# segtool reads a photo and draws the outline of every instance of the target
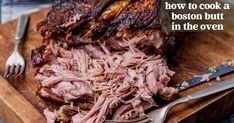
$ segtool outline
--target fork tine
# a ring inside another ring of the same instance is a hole
[[[15,65],[11,65],[10,67],[8,76],[12,76],[14,73],[14,71]]]
[[[13,76],[16,76],[20,71],[20,66],[21,65],[17,64],[14,70],[14,72]]]
[[[5,68],[4,77],[7,78],[7,74],[8,76],[10,66],[7,64],[6,64]]]
[[[25,66],[26,65],[20,65],[20,72],[15,76],[18,76],[22,74],[24,70]]]

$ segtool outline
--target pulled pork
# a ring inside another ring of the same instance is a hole
[[[54,56],[53,62],[42,66],[38,71],[35,77],[41,83],[41,87],[38,91],[38,95],[43,98],[48,100],[65,104],[57,110],[52,112],[48,109],[45,109],[44,113],[49,122],[60,121],[66,122],[89,123],[97,123],[104,122],[106,118],[117,120],[129,119],[144,116],[144,110],[151,105],[157,105],[151,96],[159,94],[165,96],[172,95],[175,91],[171,88],[166,87],[170,79],[174,72],[170,71],[164,59],[159,55],[147,55],[136,47],[130,39],[126,44],[125,50],[118,51],[114,50],[109,50],[110,47],[106,46],[105,43],[89,44],[76,48],[67,49],[61,46],[53,40],[50,40],[49,47],[52,53],[51,56]],[[65,106],[70,103],[72,106]]]

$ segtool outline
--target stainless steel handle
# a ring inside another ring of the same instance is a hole
[[[192,99],[196,99],[199,98],[213,94],[229,89],[234,88],[234,78],[232,78],[227,80],[226,80],[215,85],[202,90],[196,92],[192,94],[186,96],[174,101],[170,104],[169,103],[170,107],[171,107],[178,104],[188,101]]]
[[[207,88],[203,90],[196,92],[192,94],[190,94],[190,97],[193,99],[195,99],[206,96],[220,92],[225,90],[230,89],[234,87],[234,78],[231,78],[231,79],[221,82],[213,86]]]
[[[23,38],[26,31],[27,23],[28,25],[29,15],[25,14],[24,14],[20,16],[18,22],[16,33],[15,40],[15,50],[17,50],[19,46],[19,45]]]

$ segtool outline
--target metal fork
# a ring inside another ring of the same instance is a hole
[[[148,122],[155,123],[163,123],[166,117],[169,110],[176,105],[179,104],[186,102],[190,100],[196,99],[213,94],[229,89],[234,88],[234,78],[231,78],[231,79],[221,82],[215,85],[202,90],[196,92],[192,94],[186,96],[174,101],[163,107],[155,110],[148,113],[146,118],[140,118],[129,121],[116,121],[110,120],[107,122],[112,123],[150,123]]]
[[[5,71],[4,76],[6,78],[16,76],[18,76],[22,74],[25,68],[25,61],[21,54],[19,52],[19,47],[21,42],[22,42],[24,35],[26,31],[26,28],[28,23],[29,15],[23,14],[25,15],[21,15],[19,18],[16,34],[15,39],[15,47],[13,52],[7,60],[5,67]]]

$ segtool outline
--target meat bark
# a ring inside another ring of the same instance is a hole
[[[56,34],[66,33],[71,30],[79,26],[83,23],[93,19],[100,15],[111,3],[115,1],[116,0],[58,0],[53,4],[52,9],[48,14],[45,20],[39,23],[37,26],[38,31],[44,36],[48,36],[49,37]]]

